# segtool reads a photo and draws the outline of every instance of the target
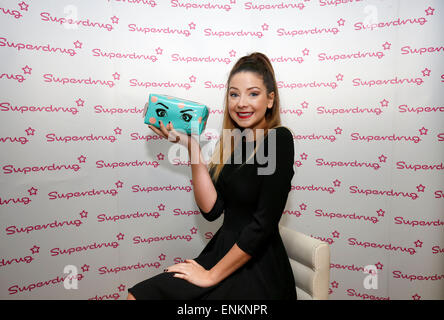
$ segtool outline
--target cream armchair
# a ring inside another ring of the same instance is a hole
[[[328,296],[330,276],[330,249],[327,243],[286,227],[280,225],[279,227],[281,236],[291,264],[296,284],[297,300],[327,300]]]

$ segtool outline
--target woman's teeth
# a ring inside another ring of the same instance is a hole
[[[245,113],[241,112],[243,113],[238,113],[240,112],[237,113],[240,118],[244,119],[250,117],[253,113],[254,112]]]

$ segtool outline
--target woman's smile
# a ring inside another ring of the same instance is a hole
[[[246,112],[237,112],[238,117],[243,120],[243,119],[247,119],[251,117],[252,116],[254,112],[244,113]]]

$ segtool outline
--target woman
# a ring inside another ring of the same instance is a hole
[[[174,130],[171,123],[166,124],[160,123],[160,129],[149,126],[154,132],[174,142],[180,143],[187,147],[191,158],[192,176],[195,200],[204,218],[212,222],[224,212],[224,221],[222,225],[197,258],[167,267],[165,272],[137,284],[129,290],[128,299],[296,299],[295,284],[291,267],[279,231],[278,224],[285,207],[293,175],[294,149],[292,131],[280,125],[279,97],[273,68],[268,58],[259,52],[241,58],[233,67],[228,77],[223,124],[223,130],[208,168],[201,157],[199,143],[192,137]],[[274,170],[268,174],[258,174],[258,169],[263,167],[263,161],[258,162],[259,149],[276,161]],[[236,136],[223,139],[227,130],[250,133],[245,140],[233,140]],[[242,165],[232,157],[242,149]],[[250,154],[248,159],[254,158],[254,162],[246,160],[245,149],[255,151]]]

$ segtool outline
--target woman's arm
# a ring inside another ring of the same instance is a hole
[[[250,260],[251,256],[242,250],[235,244],[222,259],[214,266],[209,270],[210,276],[214,282],[216,284],[220,282],[226,278]]]
[[[200,147],[199,143],[194,139],[190,139],[188,146],[189,157],[191,161],[192,178],[192,182],[194,191],[194,195],[196,203],[200,209],[202,209],[204,213],[208,213],[214,206],[216,202],[217,197],[217,193],[208,171],[208,169],[205,163],[202,158]]]
[[[187,148],[191,162],[192,174],[192,178],[195,200],[198,206],[207,214],[215,205],[217,198],[217,193],[210,176],[206,165],[201,156],[200,145],[193,137],[181,132],[175,131],[171,122],[165,126],[163,122],[159,120],[159,124],[160,128],[157,128],[151,125],[148,125],[149,128],[159,135],[174,143],[179,143]]]
[[[252,257],[244,252],[235,244],[230,250],[214,267],[209,270],[207,270],[194,260],[187,260],[183,263],[176,264],[169,267],[164,271],[174,273],[173,277],[181,278],[197,286],[204,287],[214,286],[226,278],[247,262]]]

